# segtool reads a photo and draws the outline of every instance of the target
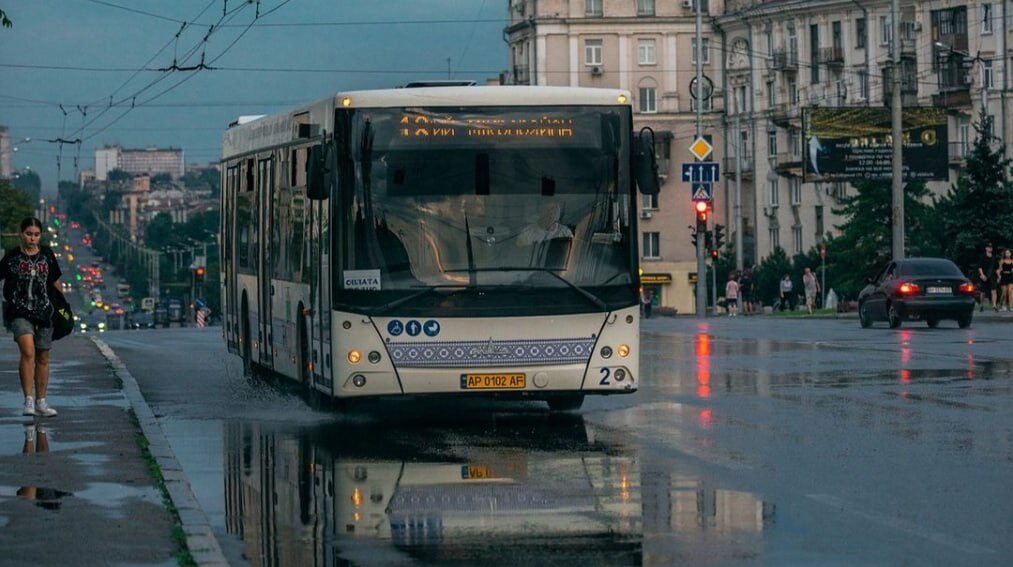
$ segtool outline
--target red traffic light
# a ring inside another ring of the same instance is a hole
[[[198,276],[204,276],[205,274],[205,268],[203,267],[197,267],[194,273]]]
[[[708,204],[704,201],[697,201],[694,206],[698,213],[706,213],[708,209]]]
[[[711,249],[711,256],[713,260],[718,260],[719,256],[719,250],[715,249]]]

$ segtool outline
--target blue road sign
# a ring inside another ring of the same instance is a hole
[[[713,195],[713,185],[710,183],[692,183],[691,186],[692,201],[696,202],[699,201],[704,201],[708,202],[712,201]]]
[[[714,183],[720,181],[720,171],[719,164],[715,162],[693,162],[682,164],[682,181],[694,183]]]

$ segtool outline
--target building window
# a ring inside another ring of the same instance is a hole
[[[810,48],[811,70],[811,83],[815,84],[819,83],[820,77],[820,72],[819,52],[820,48],[819,27],[816,23],[810,26]]]
[[[893,32],[891,24],[891,18],[885,15],[880,16],[881,40],[881,45],[890,45],[892,42]]]
[[[767,57],[774,57],[774,45],[773,36],[772,32],[768,30],[765,34],[765,38],[767,50]]]
[[[769,228],[769,237],[771,246],[771,250],[780,247],[779,234],[779,230],[776,228]]]
[[[655,39],[640,39],[638,42],[638,61],[640,65],[656,65],[656,43]]]
[[[712,97],[704,98],[701,108],[702,112],[708,112],[712,110]],[[691,111],[695,112],[697,108],[697,100],[691,98]]]
[[[863,49],[867,47],[867,22],[866,18],[858,18],[856,21],[856,48]]]
[[[794,77],[790,77],[788,80],[788,91],[789,103],[792,105],[797,105],[799,102],[799,97],[797,85],[797,79]]]
[[[639,87],[639,111],[642,113],[657,113],[656,96],[656,87]]]
[[[859,99],[869,101],[869,78],[867,70],[860,70],[857,74],[859,86]]]
[[[982,21],[982,34],[989,34],[993,32],[992,18],[993,20],[992,4],[988,3],[984,3],[981,5]]]
[[[964,157],[969,153],[971,140],[970,131],[970,124],[966,118],[962,118],[958,124],[960,157]]]
[[[603,42],[599,39],[589,39],[585,41],[585,64],[589,66],[601,66],[603,61]]]
[[[802,183],[800,178],[794,177],[789,179],[789,183],[792,205],[799,206],[802,201]]]
[[[775,82],[772,80],[766,83],[767,96],[768,100],[768,105],[773,106],[777,104]]]
[[[815,206],[816,228],[816,232],[817,240],[822,240],[824,236],[824,206]]]
[[[702,49],[703,53],[702,64],[710,64],[709,47],[709,38],[702,38]],[[692,53],[691,58],[691,63],[696,64],[697,60],[697,48],[696,39],[695,37],[691,39],[691,49]]]
[[[994,85],[993,62],[990,60],[982,60],[982,85],[984,89],[992,89]]]
[[[660,259],[660,232],[643,232],[643,241],[642,254],[644,258],[651,259]]]
[[[778,152],[777,147],[777,133],[776,129],[768,131],[768,155],[775,158]]]
[[[789,131],[789,149],[792,156],[798,158],[801,154],[801,136],[799,131],[793,129]]]
[[[658,195],[642,194],[642,208],[645,210],[659,210],[658,201]]]
[[[793,253],[797,255],[802,253],[802,226],[792,226],[793,240]]]
[[[655,0],[637,0],[637,16],[651,16],[655,15]]]
[[[748,112],[747,103],[748,105],[747,92],[747,86],[739,86],[735,88],[736,105],[736,109],[737,113]]]
[[[588,16],[603,16],[602,0],[585,0],[585,14]]]
[[[778,181],[776,178],[768,181],[768,187],[769,191],[768,198],[768,203],[771,207],[775,207],[779,206],[779,200]]]

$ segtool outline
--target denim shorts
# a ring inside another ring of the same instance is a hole
[[[13,334],[16,341],[21,335],[30,334],[34,335],[34,345],[36,350],[50,350],[52,345],[53,326],[42,327],[24,318],[14,318],[7,327]]]

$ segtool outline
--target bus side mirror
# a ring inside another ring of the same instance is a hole
[[[645,126],[635,137],[636,141],[634,148],[634,177],[640,192],[645,195],[658,195],[660,191],[657,160],[655,152],[655,138],[653,130]]]
[[[329,197],[328,177],[329,172],[327,160],[327,150],[328,146],[325,144],[311,146],[306,166],[307,170],[307,197],[312,200],[324,200]]]

